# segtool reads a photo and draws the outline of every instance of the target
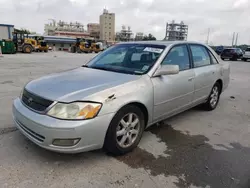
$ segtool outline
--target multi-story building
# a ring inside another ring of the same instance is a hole
[[[167,23],[166,26],[166,34],[164,40],[173,41],[177,41],[175,40],[182,41],[187,40],[188,30],[188,25],[185,25],[183,21],[180,22],[182,23],[177,23],[173,20],[171,23]]]
[[[113,13],[109,13],[107,9],[104,9],[102,15],[100,15],[100,39],[103,40],[110,42],[114,42],[115,40],[115,14]]]
[[[87,31],[90,35],[90,37],[92,37],[96,39],[99,39],[100,37],[100,24],[96,23],[89,23],[87,26]]]

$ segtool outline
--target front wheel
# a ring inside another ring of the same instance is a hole
[[[220,84],[217,81],[213,87],[209,96],[208,99],[204,105],[205,110],[211,111],[214,110],[217,106],[220,98],[221,88]]]
[[[118,112],[114,117],[111,122],[105,138],[104,149],[105,149],[109,152],[115,155],[121,155],[129,152],[133,150],[139,143],[141,139],[145,126],[144,115],[141,110],[137,106],[131,105],[127,106],[126,106],[120,110]]]

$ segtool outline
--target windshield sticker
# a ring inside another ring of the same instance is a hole
[[[149,66],[148,65],[144,65],[146,66],[143,66],[142,70],[144,71],[148,70]]]
[[[163,49],[158,48],[146,47],[143,51],[157,53],[162,53]]]

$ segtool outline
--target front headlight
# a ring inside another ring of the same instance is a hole
[[[49,110],[47,114],[50,116],[61,119],[73,120],[90,119],[95,117],[101,108],[102,105],[99,103],[78,102],[74,102],[72,103],[67,104],[63,103],[58,103]]]

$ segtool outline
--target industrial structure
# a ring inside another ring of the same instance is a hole
[[[162,40],[175,41],[183,41],[187,40],[188,32],[188,25],[185,25],[183,21],[179,22],[181,23],[176,23],[174,20],[170,23],[167,23],[166,26],[166,34],[164,39]]]
[[[115,40],[115,14],[113,13],[109,13],[107,9],[105,9],[104,8],[102,16],[101,14],[99,19],[100,27],[100,39],[109,42],[114,42]]]
[[[135,41],[139,41],[143,40],[144,36],[144,33],[142,32],[137,32],[135,36]]]
[[[11,39],[13,38],[14,26],[15,25],[4,24],[0,24],[0,40],[7,39]]]
[[[98,23],[89,23],[87,26],[87,31],[90,35],[90,37],[93,37],[95,39],[100,39],[100,24]]]
[[[91,35],[84,29],[84,25],[78,22],[72,22],[68,23],[64,21],[55,22],[57,21],[53,19],[51,19],[52,22],[45,24],[44,29],[44,35],[51,36],[61,36],[79,38],[84,37],[88,37]]]
[[[130,26],[126,27],[127,26],[123,25],[121,31],[117,32],[116,35],[116,41],[129,41],[133,40],[133,33]]]

